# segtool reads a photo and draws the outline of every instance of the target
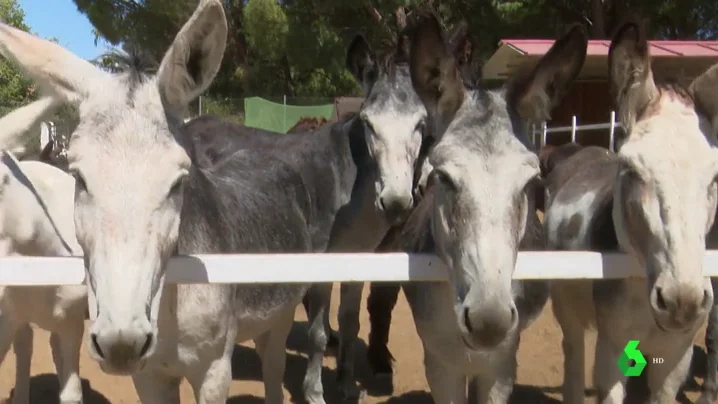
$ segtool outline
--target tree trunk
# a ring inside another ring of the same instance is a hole
[[[606,39],[606,34],[605,30],[606,24],[604,12],[603,1],[601,0],[591,0],[592,14],[592,20],[591,34],[592,38],[597,39]]]
[[[294,96],[294,85],[291,71],[291,67],[289,62],[288,55],[285,53],[282,59],[282,67],[284,74],[284,91],[285,95],[289,97]]]

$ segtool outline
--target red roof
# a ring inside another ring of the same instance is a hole
[[[718,41],[675,41],[656,40],[649,41],[650,49],[650,54],[655,57],[679,57],[683,56],[692,57],[718,57]],[[537,56],[544,55],[550,48],[553,44],[555,40],[533,39],[502,39],[498,46],[508,45],[525,55],[532,56]],[[589,40],[587,52],[587,56],[607,56],[610,43],[608,40]]]

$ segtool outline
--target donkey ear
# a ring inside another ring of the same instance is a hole
[[[158,73],[158,86],[164,102],[172,109],[182,110],[194,99],[210,86],[220,67],[227,41],[227,22],[221,1],[217,0],[201,0],[197,8],[176,36],[172,44],[162,60]]]
[[[513,79],[509,87],[508,102],[524,120],[541,121],[549,120],[551,111],[561,100],[565,95],[573,82],[579,74],[584,64],[588,42],[587,32],[583,26],[575,23],[564,36],[557,40],[545,55],[541,58],[536,66],[526,74],[520,74]]]
[[[398,35],[397,39],[397,43],[395,53],[395,60],[407,62],[410,57],[410,53],[411,49],[410,44],[411,42],[409,37],[404,31]]]
[[[4,150],[11,149],[22,145],[26,143],[24,138],[27,132],[34,128],[38,128],[41,122],[49,117],[59,106],[60,102],[57,98],[50,96],[45,96],[29,104],[16,109],[4,116],[0,120],[0,149]]]
[[[715,64],[702,74],[696,78],[690,86],[690,90],[694,97],[697,108],[710,120],[713,135],[718,134],[718,64]]]
[[[361,34],[357,34],[348,47],[345,64],[346,68],[353,76],[363,89],[364,94],[368,94],[376,80],[377,74],[377,65],[375,56],[365,37]]]
[[[438,126],[445,129],[464,100],[464,87],[454,58],[450,53],[445,43],[439,23],[434,15],[421,16],[412,33],[410,59],[410,70],[413,87],[426,107],[428,113]]]
[[[459,68],[462,68],[470,65],[473,58],[473,45],[470,40],[468,33],[468,23],[463,19],[459,24],[456,25],[449,35],[447,41],[450,48],[450,52],[454,57]]]
[[[651,67],[649,47],[643,24],[638,16],[632,16],[618,28],[612,40],[609,50],[608,60],[610,92],[613,103],[618,112],[620,121],[628,133],[635,122],[638,114],[653,98],[657,91],[653,77]]]
[[[35,82],[46,92],[51,92],[63,98],[74,105],[78,105],[87,98],[94,88],[100,88],[98,84],[111,75],[99,69],[87,61],[73,54],[55,43],[36,37],[30,34],[0,22],[0,54],[15,64],[27,77]]]

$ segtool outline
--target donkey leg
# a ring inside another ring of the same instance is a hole
[[[401,285],[396,283],[371,283],[369,296],[367,300],[367,309],[369,313],[370,325],[369,342],[367,352],[367,359],[375,375],[392,375],[392,363],[394,359],[387,346],[388,342],[391,322],[392,312],[397,302]]]
[[[458,372],[454,369],[444,366],[434,355],[424,350],[425,356],[424,360],[426,380],[429,386],[431,395],[435,404],[467,404],[467,399],[466,386],[467,380],[466,376]]]
[[[623,375],[616,363],[621,354],[623,347],[617,347],[604,337],[598,332],[595,354],[594,375],[594,385],[597,391],[598,403],[603,404],[621,404],[624,402],[627,377]]]
[[[81,379],[79,375],[79,359],[84,329],[84,322],[78,317],[80,321],[68,322],[64,324],[61,332],[53,332],[50,338],[50,342],[56,367],[60,389],[59,400],[61,404],[78,404],[83,402]]]
[[[352,283],[341,283],[341,295],[339,311],[339,323],[340,341],[339,354],[337,362],[337,382],[344,399],[351,400],[359,398],[361,394],[361,390],[357,387],[354,376],[355,354],[355,343],[357,339],[359,330],[359,317],[363,287],[363,283],[352,282]]]
[[[564,356],[564,369],[562,393],[564,403],[571,404],[584,404],[585,379],[584,366],[585,347],[583,322],[576,315],[570,294],[569,286],[555,281],[551,286],[552,311],[561,328],[563,336],[562,343],[562,348]]]
[[[322,283],[313,285],[307,293],[304,300],[308,301],[308,314],[310,326],[309,331],[309,347],[307,367],[303,384],[303,389],[306,401],[310,404],[324,404],[322,378],[321,380],[323,360],[327,346],[328,315],[332,289],[332,283]]]
[[[222,404],[226,402],[228,397],[230,385],[232,380],[231,359],[231,354],[212,360],[207,367],[198,367],[191,370],[191,374],[188,375],[188,380],[192,386],[197,404]]]
[[[284,399],[283,388],[283,384],[286,362],[286,342],[293,323],[294,315],[294,309],[293,307],[278,315],[276,324],[272,329],[255,339],[256,349],[261,359],[262,367],[262,372],[265,389],[265,403],[270,404],[282,404]]]
[[[329,303],[327,303],[327,308],[324,314],[325,318],[324,323],[324,334],[327,336],[326,349],[334,349],[338,347],[339,343],[339,338],[337,332],[331,328],[329,320]],[[327,285],[317,284],[312,286],[304,297],[302,303],[305,309],[308,318],[311,318],[311,306],[316,304],[314,302],[318,295],[321,295],[325,292],[321,289]],[[331,287],[328,292],[327,302],[330,302],[331,298]],[[318,290],[312,290],[314,289],[320,289]]]
[[[34,333],[29,323],[19,327],[15,333],[12,345],[16,356],[16,380],[12,404],[28,403],[30,390],[31,362],[33,351],[33,343]]]
[[[718,372],[718,302],[714,302],[709,315],[706,331],[705,343],[707,352],[707,363],[706,372],[703,383],[701,395],[696,404],[713,404],[718,398],[718,381],[715,379]],[[715,295],[716,293],[717,280],[711,277],[711,282]]]
[[[0,363],[3,362],[13,343],[16,335],[21,326],[15,319],[5,313],[0,313]],[[21,371],[16,373],[15,387],[12,400],[13,404],[25,403],[29,402],[29,382],[30,376],[29,371],[25,372],[24,369],[15,369]],[[28,352],[32,355],[31,346],[33,341],[29,341],[30,349],[21,343],[16,347],[20,353],[17,359],[18,363],[22,362],[29,363],[31,359],[26,356]],[[19,358],[24,355],[26,358]]]
[[[147,368],[132,375],[132,379],[141,404],[180,404],[179,386],[181,382],[181,378],[172,377],[158,371]]]
[[[497,377],[478,377],[476,383],[476,404],[507,404],[513,390],[515,380],[515,376],[501,375]]]
[[[693,347],[692,343],[687,343],[687,349],[683,352],[676,352],[674,358],[662,353],[661,355],[664,360],[664,364],[651,366],[650,370],[647,373],[647,381],[651,396],[649,404],[674,404],[675,398],[686,379],[690,371],[690,367],[693,354]]]
[[[476,404],[507,404],[514,387],[516,377],[517,365],[518,335],[512,347],[507,353],[501,362],[494,364],[495,367],[492,372],[479,374],[476,378]]]
[[[63,358],[61,352],[60,338],[58,334],[54,332],[51,332],[49,341],[50,341],[51,352],[54,364],[55,364],[56,372],[58,375],[62,372],[63,366]]]

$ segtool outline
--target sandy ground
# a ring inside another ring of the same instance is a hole
[[[423,372],[421,346],[406,302],[402,294],[394,313],[389,346],[396,359],[393,383],[372,380],[365,361],[366,344],[369,325],[365,304],[362,308],[360,343],[357,349],[357,380],[367,391],[360,403],[432,404]],[[511,403],[560,403],[560,389],[562,370],[561,333],[548,305],[539,320],[523,333],[519,354],[518,382]],[[130,378],[107,376],[87,355],[83,346],[81,361],[81,375],[84,380],[85,404],[122,403],[139,403]],[[263,403],[263,389],[258,358],[250,343],[236,348],[234,358],[234,378],[228,403],[237,404]],[[31,399],[33,404],[56,404],[58,387],[50,354],[48,333],[36,329],[32,367]],[[306,363],[306,318],[301,307],[297,310],[296,322],[288,343],[288,356],[285,389],[286,399],[301,403],[301,385]],[[9,398],[14,382],[14,355],[10,353],[0,369],[0,397]],[[324,384],[328,402],[339,402],[333,394],[335,358],[330,355],[324,362]],[[696,339],[695,365],[704,366],[705,354],[702,348],[704,335],[702,330]],[[590,382],[594,339],[594,335],[588,335],[586,346],[587,377]],[[182,385],[182,403],[194,403],[193,393],[186,383]],[[332,311],[333,326],[336,330],[336,308],[338,304],[338,289],[335,289]],[[698,384],[688,387],[687,394],[692,403],[697,397]],[[589,387],[586,402],[592,402],[593,391]],[[364,297],[369,293],[366,287]],[[703,382],[697,376],[696,382]]]

